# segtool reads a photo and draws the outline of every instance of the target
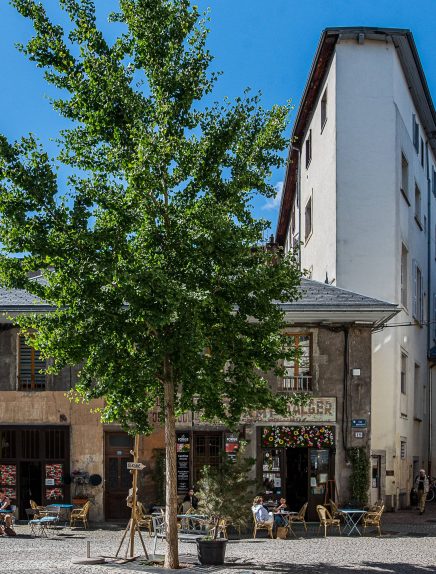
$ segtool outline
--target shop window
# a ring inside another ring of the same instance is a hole
[[[310,334],[294,334],[289,336],[290,340],[290,347],[296,351],[296,357],[291,360],[285,360],[284,365],[285,373],[283,379],[283,385],[281,390],[288,391],[312,391],[312,339]]]
[[[61,459],[65,458],[66,448],[65,442],[66,436],[64,430],[50,429],[45,432],[45,448],[46,458],[53,459]]]
[[[16,487],[17,479],[17,466],[14,464],[0,464],[0,488],[11,500],[15,500],[17,497]]]
[[[23,336],[19,336],[18,353],[18,386],[19,390],[31,391],[44,390],[46,386],[46,376],[44,371],[46,367],[46,362],[41,357],[40,351],[37,350],[27,345]]]
[[[0,432],[0,458],[1,460],[12,458],[16,458],[16,435],[15,431],[11,430],[4,430]]]

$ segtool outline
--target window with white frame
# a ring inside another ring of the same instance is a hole
[[[313,227],[313,214],[312,201],[312,197],[310,197],[307,202],[306,204],[305,211],[305,241],[307,242],[312,233]]]
[[[400,389],[402,394],[406,395],[407,393],[407,356],[406,354],[402,352],[401,355],[401,370]]]
[[[305,143],[305,153],[306,169],[308,168],[311,162],[312,156],[312,131],[310,128],[308,136]]]
[[[402,153],[401,156],[401,190],[405,197],[408,199],[409,191],[409,182],[408,184],[409,176],[409,165],[406,157],[404,153]]]
[[[401,304],[407,309],[408,287],[408,251],[405,245],[403,243],[401,246]]]
[[[420,148],[421,152],[420,153],[421,166],[424,167],[424,142],[422,138],[421,137],[420,142],[421,143]]]
[[[321,132],[322,132],[326,123],[327,119],[327,89],[325,89],[321,101]]]
[[[423,276],[422,271],[417,262],[415,260],[413,263],[413,317],[420,323],[422,323],[424,319],[423,282]]]
[[[416,115],[414,114],[413,113],[412,123],[413,121],[413,126],[412,130],[413,136],[413,143],[416,153],[419,154],[419,125],[416,119]]]

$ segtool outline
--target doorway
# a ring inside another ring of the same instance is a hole
[[[308,450],[300,448],[286,448],[286,498],[288,506],[293,509],[300,508],[308,499]]]
[[[26,514],[25,510],[31,508],[30,501],[31,499],[40,503],[42,490],[42,463],[38,461],[24,461],[20,463],[20,471],[19,506],[20,516],[25,518]]]
[[[126,500],[129,490],[132,486],[132,476],[127,468],[127,462],[132,461],[133,438],[125,432],[107,432],[105,435],[105,483],[104,500],[105,516],[106,520],[120,520],[129,518],[131,510],[126,504]]]

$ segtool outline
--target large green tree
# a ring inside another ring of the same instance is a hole
[[[268,224],[253,217],[250,204],[255,194],[271,197],[276,192],[269,182],[272,169],[281,165],[288,106],[261,109],[258,96],[249,95],[207,107],[202,100],[211,92],[216,76],[207,72],[212,58],[206,48],[207,22],[187,0],[120,0],[119,12],[109,17],[124,30],[110,45],[96,25],[95,8],[91,0],[58,0],[71,23],[66,30],[51,21],[43,5],[32,0],[11,0],[16,9],[33,23],[35,35],[20,48],[44,72],[46,81],[59,88],[59,97],[52,100],[53,108],[71,123],[58,136],[58,156],[50,157],[32,133],[12,143],[0,135],[0,278],[4,286],[23,288],[53,305],[53,313],[21,317],[17,322],[57,371],[67,365],[82,365],[76,391],[87,400],[104,396],[103,421],[118,421],[138,433],[150,432],[147,414],[159,399],[165,427],[167,482],[167,567],[177,567],[175,415],[185,410],[201,411],[204,417],[235,424],[246,409],[272,407],[279,411],[285,409],[285,400],[272,394],[260,371],[269,371],[284,354],[283,316],[273,300],[290,300],[297,297],[299,274],[292,257],[259,246]],[[41,269],[43,280],[29,279],[29,273]],[[65,185],[58,182],[59,169],[67,174]]]

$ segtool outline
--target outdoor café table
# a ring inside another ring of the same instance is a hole
[[[278,512],[273,514],[273,516],[282,516],[284,520],[285,524],[285,526],[288,530],[292,532],[295,538],[296,536],[292,528],[292,523],[290,519],[290,517],[294,516],[298,514],[298,512],[294,511],[287,511],[281,510]]]
[[[58,507],[60,510],[60,514],[62,514],[65,521],[65,522],[69,522],[71,512],[74,507],[74,505],[73,504],[59,503],[54,503],[49,505],[52,507]]]
[[[367,511],[363,509],[352,509],[354,508],[344,509],[341,508],[337,510],[344,516],[345,526],[343,532],[349,537],[354,531],[361,536],[362,534],[358,526],[361,519],[366,513]]]
[[[183,532],[205,534],[203,533],[207,533],[207,522],[208,516],[204,515],[196,514],[178,514],[176,518],[181,519],[181,531]]]

